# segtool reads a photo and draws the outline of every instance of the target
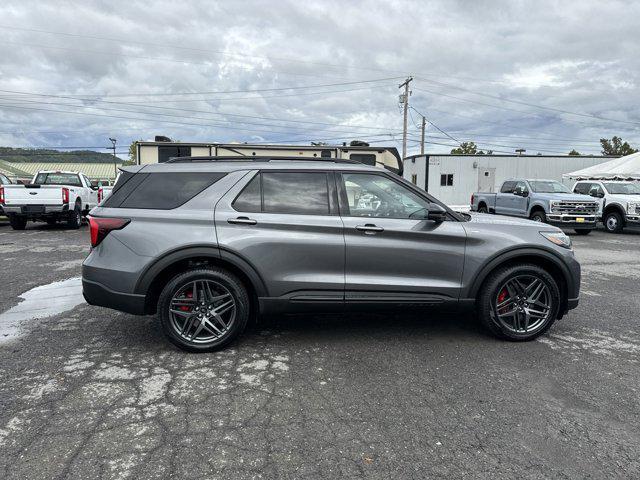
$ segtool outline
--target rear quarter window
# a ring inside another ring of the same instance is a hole
[[[225,173],[214,173],[192,172],[185,173],[165,172],[161,173],[135,174],[128,178],[120,178],[112,194],[105,202],[104,207],[169,210],[179,207],[225,176]]]

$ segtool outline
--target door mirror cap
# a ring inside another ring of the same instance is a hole
[[[442,222],[446,220],[447,211],[443,207],[438,204],[433,203],[429,205],[429,209],[427,215],[427,219],[433,221],[438,222]]]

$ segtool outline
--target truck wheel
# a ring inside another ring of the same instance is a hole
[[[477,211],[479,212],[477,213],[488,213],[488,209],[487,209],[486,205],[483,204],[479,206]]]
[[[606,231],[610,233],[618,233],[622,232],[623,228],[623,223],[622,216],[617,212],[613,211],[606,214],[603,221]]]
[[[82,216],[80,206],[76,204],[74,211],[70,212],[69,216],[67,220],[67,224],[68,228],[75,229],[79,229],[81,225],[82,221]]]
[[[14,215],[10,215],[9,220],[10,224],[14,231],[15,230],[24,230],[26,227],[27,222],[26,218],[21,217]]]
[[[538,222],[546,223],[546,215],[544,211],[542,211],[538,210],[538,211],[533,212],[530,217],[531,220]]]
[[[587,235],[591,233],[591,230],[589,229],[575,229],[575,233],[579,235]]]
[[[532,340],[547,331],[557,318],[560,304],[560,293],[557,283],[549,273],[540,267],[532,264],[523,264],[504,267],[493,272],[486,280],[481,289],[477,299],[477,310],[479,319],[483,325],[497,337],[513,341],[523,341]]]
[[[168,339],[175,345],[184,350],[192,352],[209,352],[222,349],[237,338],[245,329],[249,316],[249,298],[245,287],[239,279],[224,269],[214,268],[198,268],[179,274],[171,279],[163,289],[158,300],[158,309],[161,326]]]

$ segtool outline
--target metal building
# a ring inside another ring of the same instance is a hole
[[[448,205],[468,205],[473,192],[478,191],[495,192],[504,180],[511,178],[541,178],[562,181],[563,174],[605,162],[614,157],[602,156],[574,156],[560,155],[556,156],[540,155],[470,155],[437,154],[433,155],[415,155],[407,157],[404,161],[404,178],[424,189]]]

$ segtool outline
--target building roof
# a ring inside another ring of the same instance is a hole
[[[31,177],[39,171],[77,171],[83,173],[91,179],[115,179],[117,171],[113,163],[72,163],[62,162],[58,163],[52,162],[9,162],[0,160],[0,172],[10,177]],[[119,168],[123,165],[118,162],[117,167]]]

